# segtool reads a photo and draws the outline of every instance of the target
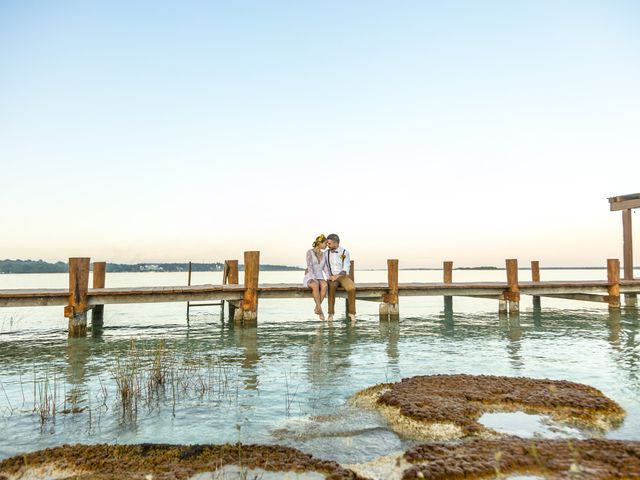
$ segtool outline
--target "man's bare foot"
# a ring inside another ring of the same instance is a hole
[[[329,314],[328,317],[328,319],[326,319],[330,322],[333,321],[334,316],[333,314]]]
[[[350,314],[348,315],[351,320],[351,323],[354,324],[356,323],[356,318],[355,314]]]

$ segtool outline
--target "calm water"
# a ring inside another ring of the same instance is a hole
[[[379,322],[376,302],[358,302],[359,322],[354,328],[339,317],[331,324],[317,322],[310,300],[261,300],[258,328],[239,328],[219,320],[217,307],[200,309],[186,326],[185,304],[106,305],[103,334],[80,339],[68,339],[61,307],[0,309],[0,434],[0,459],[22,452],[68,443],[128,442],[215,443],[234,441],[286,444],[340,462],[360,462],[407,447],[408,442],[388,430],[376,414],[356,411],[347,406],[347,399],[363,387],[419,374],[456,373],[510,375],[566,379],[593,385],[621,404],[629,413],[623,425],[606,436],[640,440],[640,321],[637,311],[610,313],[605,306],[561,300],[542,299],[542,312],[533,312],[530,297],[523,297],[519,320],[498,316],[496,301],[464,298],[454,298],[454,314],[444,315],[441,298],[402,298],[400,322]],[[138,273],[134,274],[107,274],[107,286],[177,285],[186,283],[185,273]],[[0,275],[0,288],[65,287],[67,275]],[[124,374],[139,380],[142,393],[134,407],[123,412],[115,383]],[[543,279],[604,279],[606,271],[542,271]],[[502,280],[504,272],[455,271],[455,280]],[[441,271],[400,271],[400,281],[439,281]],[[261,282],[300,282],[300,272],[261,272]],[[160,390],[146,390],[159,354],[164,376]],[[386,272],[355,272],[359,281],[385,281]],[[219,283],[218,273],[195,273],[194,283]],[[337,299],[337,312],[343,312],[343,300]],[[529,272],[521,271],[521,279],[529,278]],[[512,430],[521,434],[522,424]]]

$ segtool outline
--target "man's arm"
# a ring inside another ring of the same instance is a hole
[[[350,255],[348,251],[349,250],[344,249],[342,254],[346,256],[345,257],[343,263],[343,269],[341,273],[339,274],[344,275],[349,275],[350,271]]]

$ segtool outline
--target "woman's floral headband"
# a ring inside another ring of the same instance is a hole
[[[323,235],[325,234],[320,234],[315,240],[313,244],[313,247],[317,246],[318,244],[323,243],[326,239],[327,238]]]

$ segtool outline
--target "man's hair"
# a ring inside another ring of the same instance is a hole
[[[340,243],[340,239],[338,235],[334,233],[327,235],[327,239],[330,240],[334,241],[339,244]]]

